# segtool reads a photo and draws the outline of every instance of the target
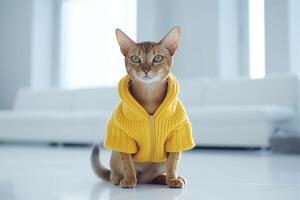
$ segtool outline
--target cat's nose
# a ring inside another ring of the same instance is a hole
[[[146,74],[150,71],[151,71],[151,67],[147,66],[143,66],[142,69]]]
[[[144,71],[146,74],[150,71],[152,70],[149,68],[148,69],[144,69]]]

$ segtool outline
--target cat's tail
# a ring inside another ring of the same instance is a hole
[[[100,161],[100,149],[99,144],[95,144],[93,147],[91,155],[91,164],[94,172],[98,177],[108,181],[110,180],[110,175],[111,171],[103,166]]]

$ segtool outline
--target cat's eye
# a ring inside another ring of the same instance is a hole
[[[158,63],[162,61],[164,57],[161,55],[157,55],[153,58],[153,62]]]
[[[139,57],[135,55],[133,56],[131,56],[131,61],[134,63],[140,63],[141,61]]]

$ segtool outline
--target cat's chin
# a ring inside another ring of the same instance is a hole
[[[146,76],[143,78],[141,79],[145,81],[151,81],[149,82],[153,81],[153,78]]]
[[[143,83],[147,84],[161,81],[158,79],[160,78],[154,77],[144,76],[146,77],[140,78],[139,76],[138,80]]]

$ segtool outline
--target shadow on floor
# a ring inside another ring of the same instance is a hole
[[[185,190],[185,188],[179,189],[172,189],[165,186],[155,185],[138,185],[137,188],[129,189],[120,188],[117,186],[113,185],[109,182],[106,182],[102,181],[100,182],[95,184],[91,191],[90,196],[90,200],[113,200],[128,199],[132,200],[141,199],[147,200],[146,199],[160,200],[158,199],[171,200],[179,199],[184,194]]]

